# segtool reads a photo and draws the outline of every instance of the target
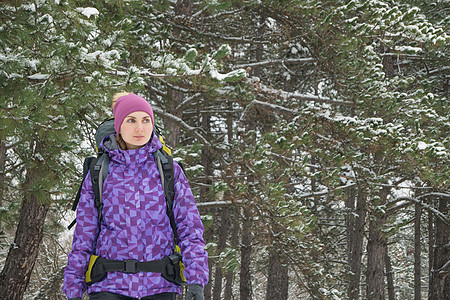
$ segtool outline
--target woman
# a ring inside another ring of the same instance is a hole
[[[163,278],[161,273],[116,271],[107,272],[104,278],[87,286],[85,280],[85,276],[92,254],[110,260],[119,261],[148,262],[162,259],[174,253],[174,234],[165,210],[167,209],[159,172],[152,153],[163,146],[153,132],[154,118],[151,106],[145,99],[134,94],[121,93],[113,97],[114,126],[116,133],[103,138],[102,147],[108,152],[110,159],[108,175],[104,183],[102,196],[103,206],[100,227],[98,223],[98,213],[94,203],[94,194],[89,172],[83,183],[80,200],[77,211],[77,225],[74,233],[72,249],[68,256],[68,264],[65,270],[63,289],[68,299],[81,299],[83,293],[87,290],[91,300],[140,299],[152,300],[175,299],[177,293],[181,294],[181,287]],[[203,234],[204,230],[196,204],[187,180],[180,166],[174,161],[175,192],[173,210],[181,250],[185,267],[184,275],[188,284],[187,299],[203,300],[203,288],[207,283],[209,274]]]

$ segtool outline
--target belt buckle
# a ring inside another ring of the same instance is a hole
[[[124,273],[129,273],[133,274],[138,272],[137,269],[137,265],[138,261],[136,260],[125,260],[124,262],[124,266],[125,268]]]

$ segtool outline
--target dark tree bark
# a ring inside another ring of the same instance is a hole
[[[421,245],[420,240],[421,232],[420,228],[421,222],[421,213],[422,213],[420,204],[416,203],[415,208],[415,220],[414,227],[415,231],[414,236],[414,300],[421,300]]]
[[[450,247],[448,246],[449,240],[449,226],[443,222],[440,218],[435,218],[435,245],[433,259],[433,266],[431,274],[432,279],[432,283],[430,287],[430,293],[431,291],[430,299],[443,300],[450,299],[450,263],[449,259],[450,255]],[[441,213],[448,216],[448,198],[442,197],[437,200],[439,200],[438,208]]]
[[[207,145],[202,146],[201,159],[201,163],[204,168],[204,178],[202,181],[203,184],[200,188],[200,198],[202,202],[208,202],[211,197],[210,191],[210,187],[212,183],[211,179],[213,174],[213,164],[214,157],[211,152]],[[210,120],[211,116],[207,113],[201,114],[201,126],[204,132],[209,132],[211,127]],[[216,224],[214,221],[205,235],[205,239],[206,243],[214,241],[214,235],[216,228]],[[212,299],[212,286],[213,282],[210,280],[205,288],[204,294],[206,300]],[[209,270],[210,274],[213,274],[214,267],[216,263],[215,259],[209,258]],[[218,219],[214,215],[214,220]],[[216,215],[218,214],[215,210],[214,213]]]
[[[237,208],[233,206],[229,210],[229,216],[231,213],[232,217],[228,219],[231,227],[232,225],[231,240],[231,246],[233,249],[237,249],[239,244],[239,229],[240,223],[239,213]],[[232,290],[234,282],[234,270],[228,270],[225,277],[225,282],[224,299],[231,299],[232,295]],[[227,116],[227,122],[226,120],[227,128],[227,135],[228,143],[231,143],[234,135],[233,130],[233,116],[230,112]],[[233,105],[231,101],[227,105],[229,111],[232,112]]]
[[[244,208],[244,217],[242,227],[241,255],[240,280],[240,300],[246,300],[251,299],[251,275],[250,268],[251,262],[252,240],[251,228],[252,226],[252,219],[251,214],[248,208]]]
[[[182,102],[184,98],[184,94],[181,92],[169,86],[167,94],[168,98],[166,102],[168,112],[177,117],[181,119],[183,115],[183,112],[177,109],[178,104]],[[179,142],[180,138],[180,128],[178,124],[170,120],[166,122],[165,127],[167,128],[168,134],[165,142],[173,149]]]
[[[387,285],[388,295],[388,299],[391,300],[395,300],[394,283],[393,273],[392,266],[388,250],[388,248],[386,245],[385,249],[385,253],[386,271]]]
[[[38,254],[39,246],[43,236],[43,232],[46,215],[49,209],[49,205],[45,203],[41,203],[32,192],[26,191],[20,212],[18,225],[14,241],[10,248],[5,264],[0,276],[0,293],[3,299],[16,300],[22,299],[28,285]],[[40,178],[40,173],[35,169],[29,169],[26,175],[25,186],[30,187]]]
[[[273,246],[269,254],[268,277],[267,283],[266,300],[276,299],[279,300],[283,300],[288,299],[288,269],[286,264],[282,256],[279,251],[281,251]]]
[[[3,139],[4,138],[0,138],[0,207],[4,206],[3,205],[4,194],[5,188],[5,170],[6,158],[7,148]],[[0,225],[0,230],[2,229],[1,226],[1,222]]]
[[[385,300],[384,289],[384,276],[385,254],[385,240],[383,235],[380,230],[380,228],[384,223],[382,219],[378,218],[369,222],[369,234],[367,250],[368,259],[367,268],[367,299],[374,300]]]
[[[229,228],[229,208],[225,207],[226,208],[222,208],[221,217],[221,226],[220,228],[217,253],[220,254],[226,248],[226,244],[228,236]],[[216,267],[216,271],[215,274],[214,279],[213,300],[221,300],[222,285],[223,277],[223,271],[222,267],[219,263]]]
[[[431,299],[433,292],[432,293],[433,281],[433,275],[432,270],[433,272],[434,251],[435,239],[434,222],[434,218],[433,214],[430,210],[428,213],[428,274],[429,278],[428,287],[428,299]],[[430,206],[433,207],[433,201],[431,198],[430,202]]]
[[[191,0],[178,0],[176,3],[175,7],[175,11],[176,15],[190,15],[192,12],[193,5],[193,1]]]
[[[234,216],[232,224],[233,224],[232,228],[231,247],[235,249],[237,249],[239,244],[239,228],[240,224],[239,221],[237,208],[233,208],[233,216]],[[234,271],[232,270],[228,270],[226,276],[226,283],[224,293],[224,298],[222,299],[232,299],[232,296],[233,290],[232,290],[234,282]]]
[[[181,119],[183,115],[183,111],[177,108],[180,103],[184,100],[184,94],[180,91],[168,85],[167,98],[168,98],[166,102],[168,112],[172,114]],[[166,125],[168,129],[169,134],[167,138],[167,144],[173,147],[177,145],[179,141],[180,137],[180,127],[176,123],[169,121]],[[186,15],[190,15],[192,11],[193,4],[193,0],[178,0],[175,6],[175,13],[177,16]],[[174,32],[175,36],[178,34]]]
[[[385,298],[384,272],[385,264],[386,239],[381,230],[385,223],[386,215],[382,212],[377,212],[377,206],[386,204],[386,192],[383,190],[380,194],[380,199],[373,204],[374,210],[372,213],[369,224],[369,232],[367,250],[367,273],[366,277],[367,283],[367,299],[372,300],[384,300]]]
[[[212,298],[212,289],[211,274],[213,273],[213,269],[214,261],[211,257],[208,257],[208,263],[210,278],[206,286],[205,285],[204,294],[205,300],[211,300]],[[205,242],[207,243],[214,240],[214,226],[212,225],[205,231],[204,236]]]
[[[395,67],[394,61],[394,57],[389,55],[385,56],[384,56],[382,61],[383,65],[383,69],[387,77],[393,77],[395,74],[394,65]],[[390,52],[390,49],[386,49],[387,52]]]
[[[362,193],[357,193],[356,189],[352,189],[346,202],[346,206],[348,210],[348,213],[346,217],[347,229],[347,257],[351,273],[347,292],[349,300],[357,300],[359,296],[361,275],[361,262],[363,250],[364,229],[366,210],[366,196]],[[356,202],[356,210],[355,207],[355,200]],[[356,213],[356,216],[353,214]]]
[[[257,31],[258,36],[263,36],[266,30],[266,26],[265,24],[266,20],[266,16],[260,16],[259,21],[259,27]],[[263,49],[264,48],[259,45],[255,45],[255,57],[256,61],[262,61],[263,59]],[[258,66],[253,68],[253,75],[257,77],[260,77],[261,73],[261,67]]]

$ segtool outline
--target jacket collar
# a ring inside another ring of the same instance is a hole
[[[163,146],[154,133],[148,143],[142,147],[137,149],[128,150],[124,150],[120,149],[117,143],[116,138],[116,134],[111,134],[103,139],[101,145],[108,152],[111,159],[120,163],[127,165],[135,163],[136,164],[141,164],[148,160],[149,157],[153,157],[152,153],[161,148]]]

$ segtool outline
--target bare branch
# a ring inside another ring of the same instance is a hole
[[[423,198],[431,196],[442,196],[449,197],[450,195],[446,194],[436,193],[429,193],[431,194],[420,195],[422,196],[416,198],[404,196],[398,197],[392,201],[387,204],[389,205],[393,205],[398,202],[403,201],[408,201],[412,204],[413,203],[417,203],[431,212],[447,225],[449,224],[447,217],[443,213],[427,204],[419,200]],[[390,208],[387,210],[389,214],[390,213],[398,209],[398,208],[402,208],[405,207],[405,204],[401,204]]]
[[[193,95],[184,99],[176,108],[176,110],[178,110],[182,108],[188,104],[192,101],[201,96],[203,94],[199,93],[197,93]]]
[[[330,190],[326,189],[322,191],[309,193],[304,194],[300,195],[300,197],[301,199],[313,197],[319,197],[327,195],[333,195],[334,193],[335,192],[339,190],[343,190],[356,186],[356,183],[352,183],[344,186],[340,186],[335,188],[334,190]]]
[[[210,16],[203,17],[202,20],[210,20],[218,18],[222,16],[232,16],[237,14],[241,12],[242,10],[240,7],[239,9],[231,10],[233,11],[228,11],[220,12]],[[195,15],[191,16],[194,17],[194,16]]]
[[[238,201],[221,201],[207,202],[197,203],[197,207],[211,208],[212,207],[216,208],[228,206],[234,205],[238,205],[243,203],[242,199]]]
[[[354,103],[349,101],[335,100],[331,99],[327,97],[322,97],[314,95],[287,92],[286,91],[270,88],[260,82],[258,78],[253,77],[246,80],[252,85],[256,86],[263,92],[271,94],[285,99],[289,99],[294,98],[303,101],[310,101],[322,103],[326,103],[338,105],[349,106],[354,106]]]
[[[298,58],[294,59],[276,60],[270,60],[252,63],[236,65],[232,67],[239,68],[258,67],[270,65],[285,64],[290,64],[309,63],[313,63],[315,59],[311,58]]]
[[[249,105],[255,104],[271,108],[271,109],[278,110],[282,112],[293,114],[295,114],[298,112],[297,110],[289,109],[279,105],[261,101],[257,100],[253,100]]]
[[[206,145],[211,146],[211,143],[203,136],[198,132],[200,128],[193,127],[184,122],[182,119],[174,115],[164,111],[161,108],[154,106],[153,111],[173,121],[178,124],[188,132],[192,134],[195,137],[201,142]]]
[[[196,29],[197,28],[192,28],[180,25],[176,23],[172,22],[167,19],[163,20],[165,21],[175,28],[185,31],[190,32],[194,34],[204,36],[202,37],[207,37],[225,41],[237,43],[261,44],[267,44],[270,42],[268,41],[261,41],[253,39],[250,39],[243,36],[226,36],[218,34],[214,34]]]

